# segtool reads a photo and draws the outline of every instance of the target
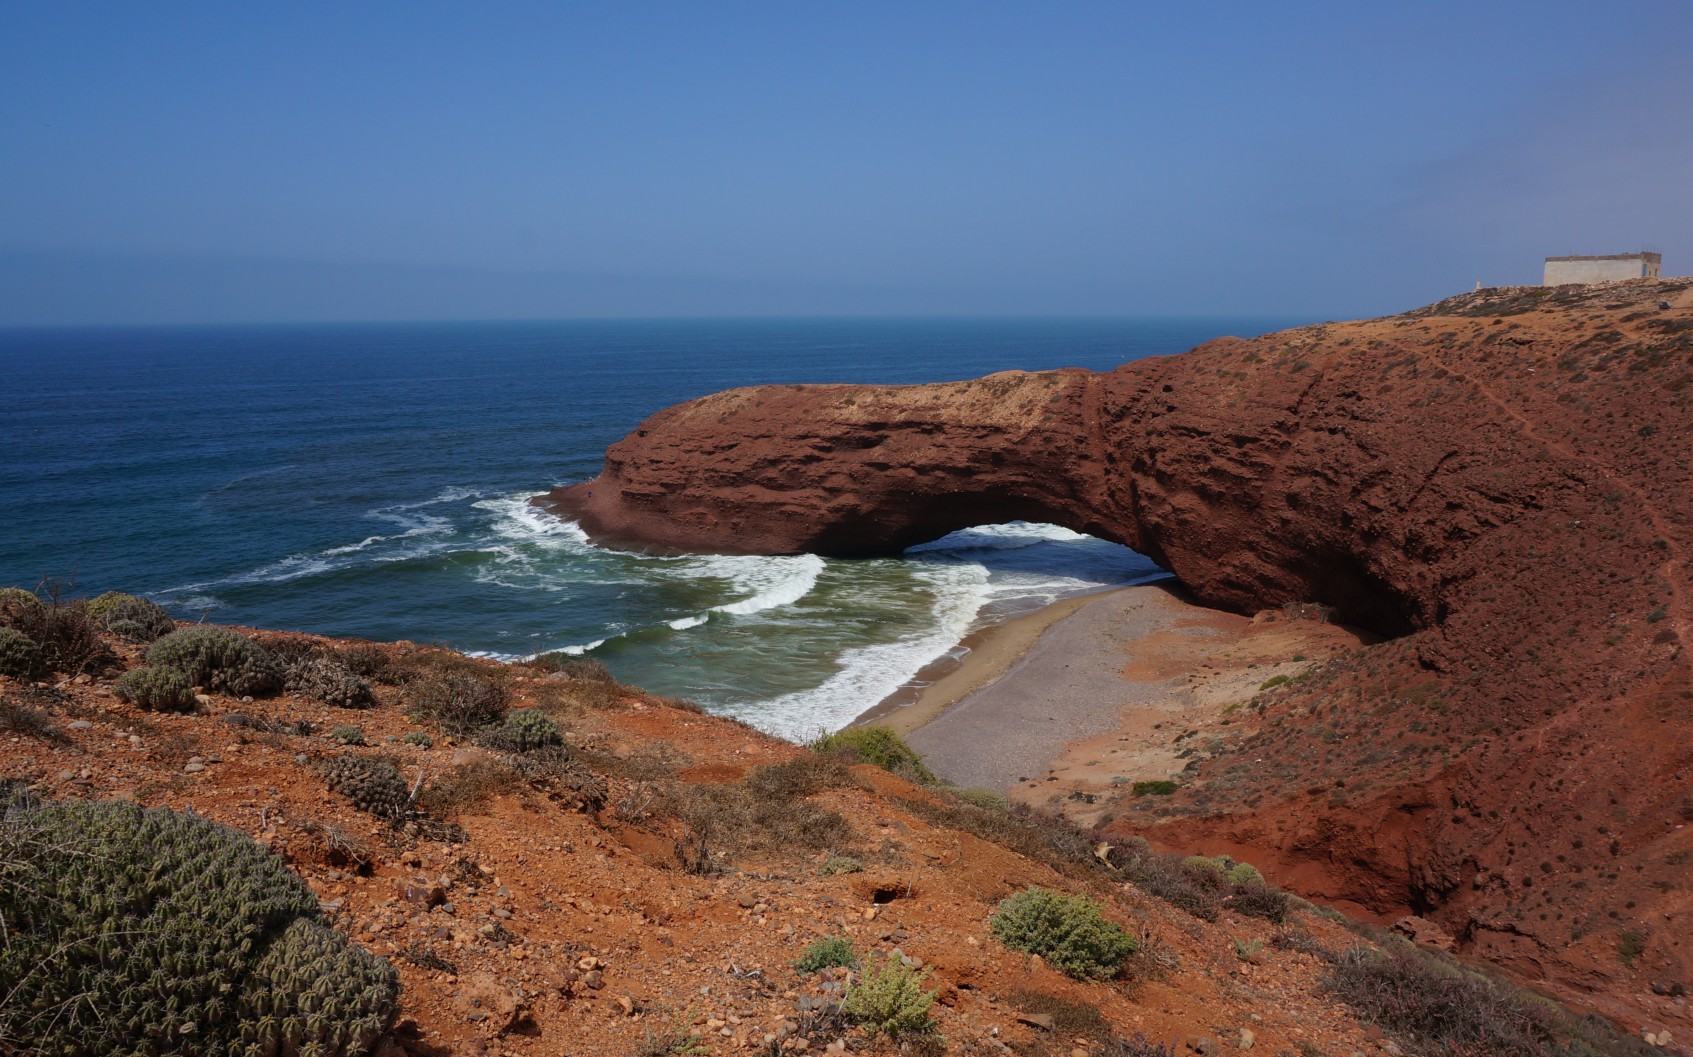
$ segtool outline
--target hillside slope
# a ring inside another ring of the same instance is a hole
[[[843,1047],[881,1052],[1150,1055],[1249,1047],[1276,1054],[1401,1053],[1403,1047],[1337,999],[1324,981],[1369,941],[1326,915],[1253,886],[1235,889],[1143,850],[1099,848],[1052,820],[1026,819],[849,759],[824,757],[610,681],[582,664],[498,665],[435,649],[246,632],[290,673],[309,672],[315,688],[250,699],[203,692],[182,712],[147,711],[121,699],[143,650],[117,641],[98,644],[73,664],[85,673],[39,681],[0,676],[0,774],[11,780],[5,799],[128,799],[195,812],[250,834],[300,872],[342,930],[398,967],[403,984],[397,1033],[378,1050],[388,1055],[521,1054],[800,1053]],[[988,919],[1000,900],[1034,886],[1090,895],[1140,943],[1115,980],[1076,980],[996,940]],[[929,970],[935,1032],[877,1037],[838,1010],[853,981],[841,969],[805,973],[794,966],[817,939],[843,937],[862,958],[907,957]],[[410,795],[392,803],[334,779],[352,761],[392,762]],[[511,740],[510,730],[548,731],[538,713],[563,730],[562,744]],[[445,735],[474,711],[483,727],[474,735]],[[1637,1045],[1601,1033],[1612,1053]],[[0,1000],[0,1044],[10,1010]],[[530,717],[500,725],[501,711]]]

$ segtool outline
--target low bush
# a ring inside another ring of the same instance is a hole
[[[87,603],[87,613],[109,632],[126,641],[134,643],[150,643],[175,630],[175,621],[165,609],[150,600],[119,592],[108,592]]]
[[[23,679],[34,679],[46,672],[45,659],[39,645],[27,635],[10,627],[0,628],[0,675]]]
[[[816,752],[838,755],[854,761],[872,764],[920,784],[932,785],[937,782],[936,776],[923,764],[921,756],[891,729],[884,726],[870,725],[851,727],[818,738],[810,747]]]
[[[1151,795],[1171,795],[1175,793],[1178,787],[1174,780],[1164,779],[1134,782],[1131,788],[1133,796],[1140,797]]]
[[[1095,856],[1092,837],[1061,816],[1039,812],[1022,805],[1012,805],[999,809],[983,808],[956,799],[938,804],[913,799],[900,801],[901,806],[933,825],[960,830],[1046,864],[1066,876],[1078,878],[1098,877],[1107,872],[1105,865]]]
[[[352,709],[368,708],[376,703],[370,685],[345,660],[332,654],[306,653],[287,660],[283,665],[283,686],[286,691],[315,699],[336,707]]]
[[[1553,1004],[1434,953],[1397,940],[1384,949],[1353,948],[1337,957],[1324,982],[1342,1000],[1386,1030],[1403,1035],[1416,1051],[1442,1057],[1467,1057],[1476,1053],[1506,1057],[1590,1057],[1657,1052],[1637,1038],[1624,1036],[1598,1018],[1578,1019]]]
[[[824,851],[846,844],[852,837],[852,827],[841,814],[808,801],[759,797],[743,786],[675,783],[665,798],[668,809],[713,845],[732,849],[804,852]]]
[[[813,973],[825,968],[836,967],[856,968],[859,961],[851,940],[843,936],[821,938],[810,944],[794,966],[802,972]]]
[[[1291,898],[1287,893],[1259,883],[1235,884],[1232,894],[1226,898],[1226,905],[1239,914],[1260,918],[1280,925],[1286,920],[1291,904]]]
[[[1203,874],[1213,874],[1222,881],[1230,885],[1263,884],[1262,874],[1250,863],[1238,862],[1227,856],[1210,857],[1195,855],[1187,857],[1183,862],[1185,866]]]
[[[410,789],[396,767],[389,761],[348,754],[330,761],[324,768],[325,781],[331,790],[348,798],[359,810],[389,821],[400,821],[412,812],[413,804]]]
[[[829,788],[851,785],[853,781],[849,772],[835,760],[815,755],[809,755],[782,763],[757,767],[746,778],[746,786],[756,796],[764,798],[805,798]]]
[[[403,743],[427,749],[433,746],[434,742],[432,737],[425,731],[418,730],[409,732],[401,738]]]
[[[17,587],[0,588],[0,626],[9,627],[16,627],[18,623],[35,618],[46,609],[46,604],[33,592]]]
[[[353,746],[361,746],[366,744],[365,735],[359,727],[351,725],[342,725],[336,727],[329,732],[328,737],[344,745]]]
[[[543,794],[552,801],[577,811],[597,812],[604,806],[609,792],[605,781],[560,747],[525,754],[478,760],[457,767],[422,790],[418,797],[418,807],[432,815],[447,817],[485,811],[495,797],[529,790]]]
[[[387,686],[399,686],[407,676],[403,665],[396,663],[393,656],[394,648],[366,642],[357,642],[343,646],[337,653],[338,659],[355,675],[365,680]]]
[[[607,667],[600,660],[556,652],[539,654],[525,662],[526,666],[549,673],[562,675],[573,680],[592,682],[615,683],[616,679]]]
[[[155,642],[145,655],[149,664],[161,668],[172,668],[182,673],[192,684],[238,696],[262,696],[276,691],[282,686],[282,672],[268,652],[244,636],[225,627],[198,626],[172,632]]]
[[[1219,916],[1223,900],[1224,880],[1218,871],[1187,866],[1177,857],[1158,854],[1141,838],[1133,837],[1118,845],[1113,845],[1107,854],[1107,861],[1141,890],[1204,921],[1215,921]]]
[[[843,1004],[844,1012],[865,1026],[871,1034],[884,1033],[897,1036],[925,1032],[934,1027],[929,1011],[939,991],[925,991],[923,987],[930,969],[916,970],[896,955],[870,961],[847,991]]]
[[[996,938],[1011,949],[1036,954],[1067,975],[1084,980],[1107,979],[1118,974],[1124,961],[1139,948],[1138,942],[1121,927],[1103,917],[1098,904],[1083,896],[1070,896],[1037,886],[1003,899],[989,921]]]
[[[823,876],[861,872],[864,868],[862,863],[857,859],[850,856],[830,856],[819,868],[819,874]]]
[[[449,671],[444,673],[423,675],[407,684],[407,695],[411,704],[411,715],[417,721],[430,723],[446,733],[459,736],[470,736],[505,719],[508,693],[499,683],[476,672],[464,671]]]
[[[113,690],[119,698],[146,710],[187,712],[195,709],[196,701],[192,685],[187,677],[175,669],[162,667],[141,667],[126,672],[113,683]]]
[[[68,600],[55,596],[45,601],[28,592],[10,588],[0,623],[34,642],[40,652],[42,673],[51,671],[69,674],[94,673],[111,667],[115,661],[114,655],[102,636],[100,626],[88,613],[88,602],[81,600]]]
[[[1111,1026],[1096,1005],[1068,1000],[1059,996],[1037,991],[1021,990],[1010,994],[1011,1004],[1020,1012],[1044,1015],[1051,1018],[1053,1031],[1065,1037],[1080,1035],[1098,1039],[1110,1035]]]
[[[486,728],[478,735],[479,743],[506,752],[523,754],[550,747],[562,747],[563,739],[559,727],[548,715],[536,709],[519,709],[510,713],[503,724]]]
[[[956,794],[960,800],[969,805],[987,810],[1004,812],[1010,810],[1010,803],[999,793],[991,789],[974,787],[960,790]]]
[[[0,1050],[44,1054],[354,1054],[367,1052],[388,1028],[396,1009],[399,981],[390,964],[353,944],[325,920],[316,895],[276,855],[237,832],[194,815],[106,801],[44,804],[0,811],[0,916],[7,924],[0,950]]]

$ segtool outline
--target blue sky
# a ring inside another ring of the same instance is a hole
[[[1400,310],[1483,283],[1537,283],[1543,255],[1661,249],[1667,274],[1693,273],[1693,5],[1683,0],[1490,2],[932,3],[92,3],[0,1],[0,324],[767,314],[1265,314],[1342,318]]]

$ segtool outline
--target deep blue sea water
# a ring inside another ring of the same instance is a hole
[[[1003,369],[1110,368],[1139,357],[1178,352],[1220,334],[1256,335],[1294,320],[964,320],[638,321],[31,330],[0,330],[0,585],[36,586],[45,576],[70,581],[81,594],[120,589],[152,596],[184,618],[388,640],[404,638],[512,658],[560,648],[591,652],[624,679],[656,692],[689,697],[790,737],[840,725],[892,692],[979,625],[1069,594],[1158,574],[1133,551],[1049,526],[998,526],[956,534],[892,560],[630,555],[591,546],[576,528],[527,506],[529,496],[596,474],[605,448],[659,408],[716,390],[759,383],[829,382],[914,383],[968,378]]]

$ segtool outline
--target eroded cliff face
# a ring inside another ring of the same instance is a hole
[[[1414,910],[1439,919],[1468,947],[1565,988],[1619,1003],[1656,978],[1693,984],[1693,684],[1683,646],[1693,627],[1687,547],[1693,511],[1693,280],[1641,281],[1600,286],[1487,290],[1386,319],[1313,326],[1247,340],[1219,339],[1179,356],[1139,361],[1110,372],[1009,373],[946,386],[767,386],[717,394],[659,413],[610,450],[600,478],[554,493],[547,502],[599,536],[685,549],[883,555],[965,526],[1020,518],[1047,521],[1131,545],[1175,573],[1199,601],[1244,613],[1297,601],[1333,605],[1338,618],[1394,637],[1251,702],[1258,726],[1214,750],[1148,834],[1164,844],[1232,846],[1311,892],[1386,914]],[[1641,932],[1646,948],[1631,968],[1615,952],[1622,932]]]

